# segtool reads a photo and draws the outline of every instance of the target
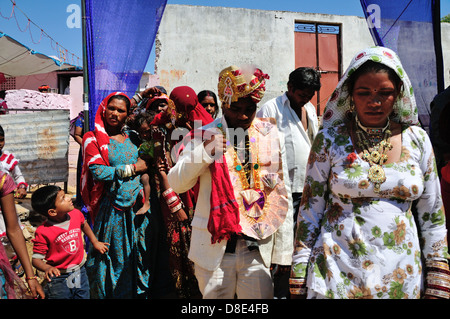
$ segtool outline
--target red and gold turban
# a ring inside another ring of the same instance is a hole
[[[259,103],[263,97],[265,92],[265,80],[269,79],[269,75],[265,74],[259,68],[239,68],[236,66],[231,66],[221,71],[219,75],[218,92],[219,98],[225,107],[229,107],[232,102],[236,102],[240,98],[246,97],[250,96],[255,103]]]

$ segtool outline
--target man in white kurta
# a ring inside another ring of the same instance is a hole
[[[311,147],[311,145],[318,131],[318,120],[314,105],[310,101],[313,97],[316,91],[320,90],[321,85],[320,80],[320,74],[312,68],[300,67],[290,73],[287,85],[288,90],[284,94],[265,103],[257,113],[256,117],[271,117],[276,119],[278,129],[283,138],[281,138],[282,148],[285,152],[289,174],[289,179],[294,205],[294,221],[295,223],[298,211],[305,180],[306,165]]]

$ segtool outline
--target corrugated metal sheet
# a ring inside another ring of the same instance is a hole
[[[20,161],[20,168],[28,184],[43,184],[61,182],[67,182],[68,178],[68,159],[70,110],[48,110],[35,112],[0,115],[0,124],[3,128],[5,132],[5,145],[4,149],[15,154]]]

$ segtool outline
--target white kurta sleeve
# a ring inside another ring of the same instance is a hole
[[[179,157],[175,166],[171,168],[168,174],[168,181],[173,190],[177,193],[183,193],[194,187],[200,175],[208,168],[210,164],[214,162],[214,158],[207,153],[201,139],[193,139],[185,147]]]

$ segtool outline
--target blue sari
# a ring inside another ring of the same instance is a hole
[[[116,171],[125,165],[135,163],[139,157],[136,146],[128,138],[122,143],[111,139],[109,146],[109,158],[110,166],[100,165],[93,165],[89,167],[95,179],[105,182],[104,194],[94,224],[94,233],[99,241],[105,242],[110,244],[108,252],[102,256],[90,247],[87,263],[87,270],[91,289],[91,298],[117,298],[124,299],[157,297],[170,291],[172,285],[163,265],[167,263],[167,245],[164,240],[165,234],[158,202],[153,195],[151,201],[151,208],[144,215],[135,215],[142,205],[142,188],[139,175],[122,179],[117,175]]]

